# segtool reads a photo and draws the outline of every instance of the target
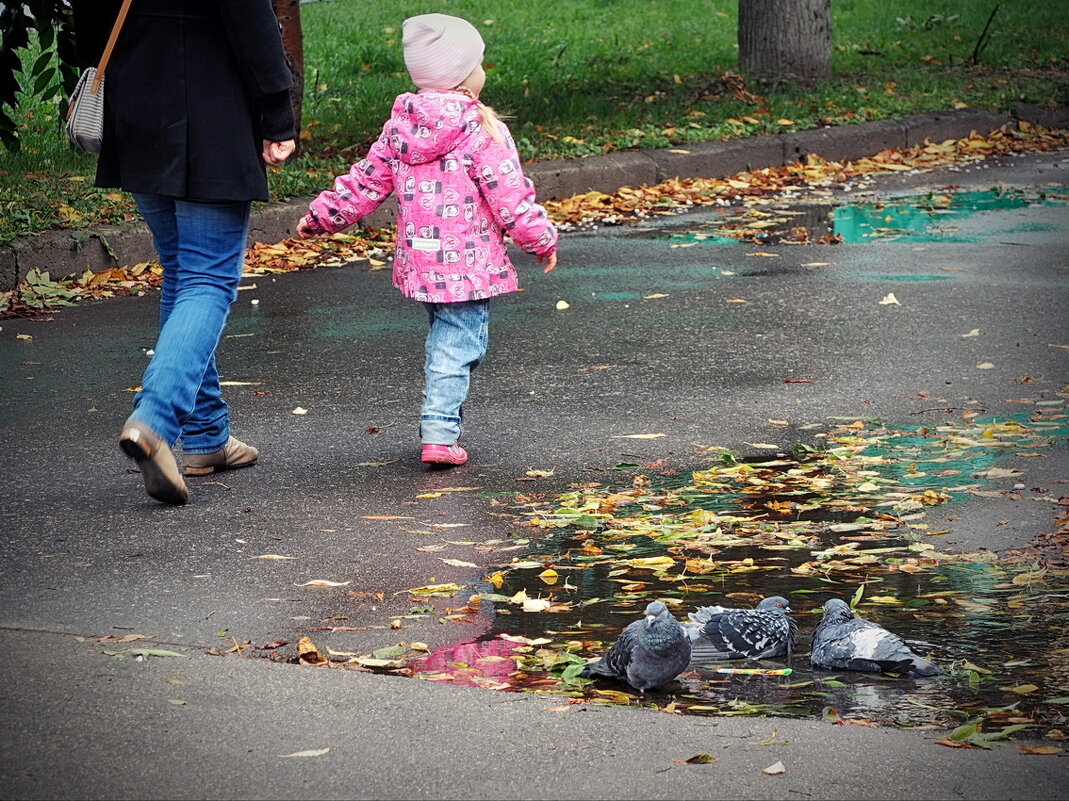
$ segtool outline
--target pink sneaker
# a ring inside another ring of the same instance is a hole
[[[468,461],[468,453],[458,444],[449,445],[435,444],[423,444],[421,455],[421,462],[449,465],[462,465]]]

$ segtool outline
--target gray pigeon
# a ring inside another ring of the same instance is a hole
[[[581,675],[589,677],[602,676],[623,680],[642,693],[672,681],[689,666],[691,653],[691,643],[679,621],[671,615],[663,602],[655,601],[646,606],[645,618],[630,623],[606,653],[596,662],[587,663]]]
[[[901,638],[873,622],[856,617],[847,604],[840,599],[830,599],[824,605],[824,614],[812,637],[811,661],[814,666],[827,669],[875,672],[889,672],[918,677],[932,676],[945,673],[939,666],[915,653]]]
[[[791,611],[787,600],[780,596],[770,596],[762,600],[754,610],[716,606],[701,607],[688,615],[690,622],[684,626],[692,642],[692,662],[700,662],[746,658],[757,660],[789,655],[793,650],[797,634],[797,624],[788,615]]]

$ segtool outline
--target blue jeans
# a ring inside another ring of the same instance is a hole
[[[468,394],[471,371],[479,365],[486,352],[488,337],[489,299],[465,302],[423,303],[428,312],[430,326],[426,340],[425,383],[424,396],[420,419],[421,443],[451,445],[459,439],[461,432],[462,406]]]
[[[229,436],[228,408],[221,395],[215,353],[231,305],[236,298],[243,268],[251,202],[214,203],[189,201],[151,194],[134,194],[135,203],[151,231],[163,270],[158,338],[129,419],[147,425],[165,442],[171,446],[181,438],[184,453],[210,453],[223,447]]]

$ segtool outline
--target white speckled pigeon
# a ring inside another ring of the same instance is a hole
[[[780,596],[770,596],[762,600],[755,609],[730,608],[719,606],[701,607],[688,615],[690,622],[684,625],[692,642],[692,662],[713,661],[746,658],[757,660],[789,655],[793,650],[797,634],[797,623],[787,615],[791,611],[788,601]]]
[[[889,672],[918,677],[939,675],[945,672],[932,662],[916,654],[901,638],[873,622],[856,617],[847,604],[840,599],[830,599],[824,605],[824,614],[812,637],[811,661],[814,666],[827,669],[875,672]]]
[[[588,663],[583,670],[582,676],[605,676],[625,681],[641,693],[670,682],[686,669],[690,662],[691,644],[680,622],[671,615],[663,602],[655,601],[646,606],[645,617],[628,625],[606,653],[596,662]]]

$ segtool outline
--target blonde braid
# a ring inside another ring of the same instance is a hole
[[[500,126],[501,117],[490,107],[482,103],[474,93],[467,87],[463,85],[459,85],[454,90],[469,97],[475,101],[481,124],[493,140],[498,144],[503,144],[503,139]]]

